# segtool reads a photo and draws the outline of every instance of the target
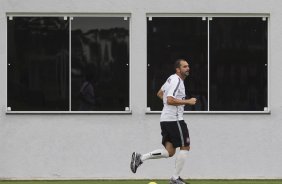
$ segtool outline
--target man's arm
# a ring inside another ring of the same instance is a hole
[[[160,89],[157,93],[157,96],[162,100],[163,99],[163,95],[164,93],[161,88]]]
[[[177,99],[171,96],[168,96],[167,99],[167,104],[170,105],[178,106],[179,105],[195,105],[197,100],[196,98],[185,99],[181,100],[182,99]]]

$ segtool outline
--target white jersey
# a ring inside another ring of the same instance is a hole
[[[162,89],[163,93],[163,104],[164,104],[160,120],[161,122],[164,121],[172,121],[183,120],[184,105],[175,106],[173,105],[168,105],[167,102],[167,97],[170,96],[171,96],[177,99],[185,99],[186,94],[185,93],[185,87],[183,81],[177,74],[172,74],[163,85],[161,89]]]

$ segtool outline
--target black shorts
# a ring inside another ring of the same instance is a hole
[[[190,141],[189,132],[187,126],[187,125],[184,120],[179,120],[181,121],[166,121],[160,122],[160,124],[162,132],[161,131],[162,137],[162,145],[163,143],[164,147],[166,142],[170,142],[172,143],[174,148],[176,148],[186,146],[190,146]]]

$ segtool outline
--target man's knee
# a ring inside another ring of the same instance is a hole
[[[172,150],[168,150],[169,156],[170,157],[174,156],[175,152],[176,152],[175,149],[170,149]]]
[[[173,144],[169,142],[166,142],[166,146],[165,147],[169,154],[169,157],[171,157],[175,154],[176,150],[173,146]]]
[[[181,149],[179,150],[185,150],[189,151],[190,150],[190,146],[184,146],[179,148]]]

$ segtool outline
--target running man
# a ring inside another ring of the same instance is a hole
[[[183,118],[184,106],[187,105],[195,105],[197,100],[196,98],[185,99],[186,96],[185,91],[184,80],[189,74],[189,65],[187,61],[183,59],[178,59],[175,63],[175,67],[176,73],[170,76],[158,92],[157,96],[162,99],[164,104],[160,120],[161,131],[162,137],[162,143],[166,149],[159,149],[142,155],[138,153],[133,152],[130,166],[133,173],[136,173],[138,167],[145,161],[149,159],[156,159],[172,157],[176,153],[176,148],[180,147],[180,150],[175,162],[175,169],[174,173],[170,179],[170,184],[185,184],[185,181],[180,177],[180,173],[182,170],[190,148],[190,141],[189,132],[186,124]]]

